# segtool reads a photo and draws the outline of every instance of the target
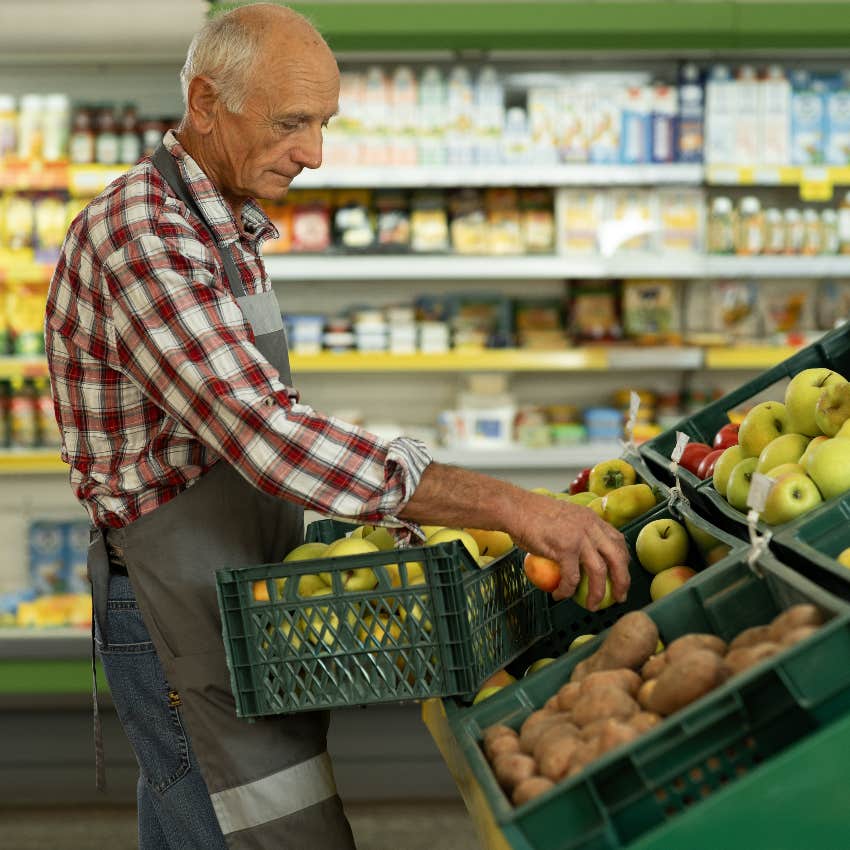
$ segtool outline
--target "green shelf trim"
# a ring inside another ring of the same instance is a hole
[[[850,32],[850,14],[843,2],[779,2],[767,3],[705,0],[701,2],[661,2],[648,0],[581,2],[462,2],[309,2],[285,3],[312,19],[335,51],[395,50],[682,50],[736,50],[783,48],[846,49]],[[212,2],[210,15],[244,5],[236,2]]]
[[[91,693],[91,662],[87,660],[25,660],[5,659],[0,661],[0,694],[64,694]],[[109,688],[102,668],[99,663],[97,679],[99,692],[107,693]]]

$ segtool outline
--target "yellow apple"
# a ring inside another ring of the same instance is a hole
[[[835,437],[845,422],[850,421],[850,383],[845,382],[826,386],[821,393],[815,408],[815,420],[821,432],[829,437]]]
[[[838,373],[822,366],[803,370],[793,377],[787,386],[784,399],[788,415],[788,430],[794,432],[814,437],[822,433],[815,418],[816,407],[823,390],[830,385],[846,383],[846,379]]]
[[[819,444],[807,458],[804,465],[809,477],[813,480],[825,500],[833,498],[850,490],[850,440],[836,438],[828,438]]]
[[[480,686],[479,690],[494,686],[504,687],[516,681],[516,677],[515,677],[503,668],[498,670],[484,681]]]
[[[514,545],[512,539],[507,533],[502,531],[486,530],[471,528],[463,529],[474,538],[478,546],[480,555],[487,555],[497,558],[511,549]]]
[[[403,623],[407,623],[408,619],[418,622],[425,631],[429,633],[432,631],[433,627],[428,611],[422,605],[428,603],[428,595],[419,597],[423,604],[418,600],[414,598],[413,603],[407,607],[404,605],[400,605],[398,611],[399,618]],[[417,585],[425,585],[426,581],[424,575],[419,578],[408,583],[412,586]]]
[[[386,614],[382,614],[377,617],[366,615],[356,637],[368,648],[375,646],[383,646],[388,643],[394,646],[400,637],[402,630],[400,623]]]
[[[573,650],[590,641],[594,639],[597,636],[594,634],[583,634],[578,636],[572,640],[568,647],[568,652]]]
[[[315,559],[325,557],[329,544],[318,542],[309,542],[300,545],[292,550],[284,557],[283,562],[288,562]]]
[[[837,561],[844,566],[850,568],[850,547],[847,547],[840,552],[836,557]]]
[[[765,446],[759,455],[756,471],[762,473],[781,465],[788,463],[797,463],[805,451],[810,441],[809,437],[794,433],[786,433],[772,440]]]
[[[765,473],[767,476],[775,479],[791,473],[800,473],[805,474],[805,469],[798,463],[785,463],[770,469]]]
[[[361,525],[354,529],[349,536],[350,537],[356,539],[361,539],[375,531],[375,526],[366,524],[368,525]]]
[[[364,539],[374,544],[380,551],[388,551],[395,548],[395,540],[386,527],[377,527],[373,532],[365,536]]]
[[[640,484],[626,485],[612,491],[605,496],[604,511],[603,518],[617,529],[621,528],[654,507],[656,503],[655,495],[649,485],[640,482]]]
[[[425,546],[430,546],[457,540],[461,541],[476,563],[480,554],[476,541],[469,533],[461,529],[451,528],[442,528],[430,536],[425,542]]]
[[[482,701],[488,698],[502,689],[502,686],[491,686],[478,692],[473,700],[473,705],[477,704]]]
[[[793,430],[788,426],[788,415],[784,404],[776,401],[767,401],[756,405],[748,412],[741,423],[738,434],[739,441],[744,457],[758,457],[767,444],[781,435]]]
[[[819,435],[812,438],[805,451],[798,461],[799,464],[806,470],[809,459],[816,449],[819,446],[829,439],[829,438],[824,435]]]
[[[732,471],[737,464],[744,459],[743,451],[739,445],[734,445],[726,448],[723,453],[718,459],[715,465],[712,479],[714,487],[719,494],[725,498],[727,497],[727,492],[728,484]]]
[[[586,573],[582,572],[579,583],[572,598],[574,602],[586,609],[589,590],[589,585]],[[599,611],[609,607],[615,603],[610,577],[606,576],[604,594],[601,601],[595,610]]]
[[[480,555],[478,561],[478,565],[483,568],[487,566],[495,560],[496,560],[493,556],[489,555]]]
[[[523,675],[526,677],[554,662],[556,659],[552,657],[544,657],[535,661],[528,667]]]
[[[843,423],[834,437],[843,438],[850,438],[850,419],[849,419]]]
[[[680,587],[697,573],[689,567],[680,565],[672,567],[657,574],[652,581],[650,587],[650,595],[652,600],[656,601],[674,591]]]
[[[418,527],[421,529],[421,530],[425,540],[429,537],[434,533],[444,528],[444,526],[434,525],[422,525]]]
[[[368,540],[348,537],[340,539],[329,545],[324,557],[333,558],[342,557],[350,555],[371,553],[379,551],[377,546]],[[349,591],[366,590],[376,587],[377,577],[371,568],[346,569],[342,575],[343,588]],[[323,572],[319,575],[328,586],[332,585],[332,572]]]

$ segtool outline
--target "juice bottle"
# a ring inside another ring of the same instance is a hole
[[[754,196],[746,196],[741,199],[738,223],[738,235],[736,245],[736,252],[740,255],[757,255],[763,253],[765,240],[765,222],[759,199]]]
[[[731,199],[725,196],[718,196],[713,199],[708,222],[708,252],[712,254],[735,254],[735,219],[733,205]]]

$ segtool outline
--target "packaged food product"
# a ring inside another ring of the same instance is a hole
[[[715,307],[712,316],[714,329],[722,331],[726,334],[740,338],[757,338],[760,333],[758,303],[759,286],[751,281],[722,281],[715,285],[714,296],[709,303]]]
[[[13,378],[10,383],[11,391],[8,410],[9,422],[9,441],[11,446],[15,448],[35,448],[38,444],[38,422],[34,391],[31,381],[18,378]]]
[[[717,196],[712,201],[707,230],[708,234],[708,252],[712,254],[735,254],[735,212],[731,198],[724,196]]]
[[[50,385],[48,379],[35,379],[33,388],[35,397],[38,437],[38,445],[45,448],[59,448],[62,444],[62,436],[55,415],[53,400],[50,389]]]
[[[292,224],[292,252],[319,252],[327,250],[331,244],[331,193],[321,191],[305,192],[299,194],[298,199],[293,201]]]
[[[35,201],[34,210],[35,238],[35,257],[37,261],[45,263],[54,263],[58,260],[59,254],[66,232],[66,209],[65,202],[58,196],[44,196]]]
[[[829,279],[820,282],[815,300],[815,319],[817,328],[821,330],[830,330],[847,321],[850,314],[850,282]]]
[[[811,326],[809,315],[810,301],[808,288],[798,284],[773,282],[760,287],[760,297],[764,319],[764,326],[767,334],[782,334],[788,343],[797,342],[789,335],[801,333]]]
[[[736,249],[737,255],[758,255],[763,252],[765,240],[765,227],[764,216],[759,199],[754,196],[746,196],[741,199],[738,218]]]
[[[526,299],[514,299],[514,326],[516,330],[517,343],[520,347],[549,350],[566,348],[568,340],[565,327],[563,300],[558,298],[544,298]]]
[[[411,205],[411,247],[414,252],[425,253],[445,252],[449,250],[449,231],[445,197],[441,191],[418,191],[413,194]]]
[[[584,422],[587,432],[587,438],[591,441],[612,441],[621,439],[623,435],[623,416],[621,411],[615,408],[596,407],[586,409],[584,413]]]
[[[476,162],[480,165],[495,165],[501,162],[500,140],[505,121],[505,92],[499,73],[493,66],[485,65],[480,70],[476,80],[475,93]]]
[[[37,94],[25,94],[20,98],[17,125],[17,157],[23,160],[36,160],[42,158],[43,150],[43,119],[45,103],[44,96]]]
[[[66,94],[59,93],[47,95],[44,100],[44,109],[42,119],[43,146],[42,155],[45,161],[57,161],[66,159],[68,155],[69,127],[70,113],[70,100]]]
[[[598,253],[598,233],[603,220],[605,195],[596,190],[572,189],[558,189],[556,196],[557,213],[556,218],[560,225],[558,253],[572,256],[579,255],[590,255]]]
[[[465,188],[451,193],[448,200],[452,249],[458,254],[483,255],[490,253],[489,229],[483,196],[477,189]]]
[[[119,152],[119,159],[121,163],[134,164],[142,157],[142,140],[136,107],[130,103],[125,105],[121,115],[120,123]]]
[[[680,287],[671,280],[624,280],[622,287],[622,321],[624,336],[642,344],[660,344],[680,341],[679,298]]]
[[[557,88],[553,85],[535,86],[528,89],[526,98],[532,162],[539,165],[552,164],[558,162],[558,153],[556,144],[557,128]]]
[[[572,337],[579,341],[613,341],[622,338],[622,328],[619,315],[618,285],[611,281],[579,281],[572,284],[571,289],[570,320],[569,330]]]
[[[838,230],[839,252],[844,255],[850,254],[850,192],[847,192],[843,197],[837,213],[838,219]]]
[[[263,243],[263,254],[286,254],[292,250],[294,205],[291,201],[293,194],[288,201],[281,203],[276,203],[269,201],[264,201],[261,206],[272,224],[278,232],[278,237],[269,239]]]
[[[43,520],[35,519],[30,521],[28,532],[28,539],[30,584],[38,593],[48,595],[65,591],[64,582],[64,552],[62,523],[55,520]]]
[[[602,164],[619,162],[621,143],[621,106],[622,86],[614,83],[600,84],[591,90],[589,101],[589,162]]]
[[[804,255],[812,256],[822,254],[824,249],[823,228],[821,218],[816,209],[806,208],[803,212],[803,227],[804,231],[802,251]]]
[[[503,164],[522,165],[528,163],[531,157],[532,145],[531,136],[528,125],[526,112],[523,108],[515,106],[509,108],[506,113],[505,123],[501,140],[501,157]]]
[[[802,254],[805,236],[805,232],[802,215],[799,209],[793,208],[789,208],[784,211],[785,231],[785,253],[789,255],[797,255]]]
[[[94,116],[92,110],[86,106],[78,106],[74,112],[69,140],[69,161],[74,164],[89,164],[95,162],[95,144],[96,134],[94,124]]]
[[[31,198],[20,194],[12,194],[7,196],[3,205],[3,217],[1,230],[2,236],[1,246],[15,252],[32,250],[34,246],[34,205]]]
[[[770,208],[765,211],[765,248],[764,253],[772,255],[780,255],[786,253],[786,228],[782,213],[778,208]]]
[[[99,109],[96,116],[96,125],[97,133],[95,141],[95,161],[100,164],[113,165],[119,163],[120,149],[119,129],[112,107],[106,106]]]
[[[459,293],[450,298],[449,324],[452,332],[452,341],[455,348],[505,347],[512,344],[511,304],[507,297],[498,293]]]
[[[374,220],[371,208],[371,193],[367,190],[344,190],[337,193],[335,200],[336,206],[333,216],[334,245],[347,251],[360,251],[370,249],[375,242],[375,231]]]
[[[682,162],[701,162],[703,157],[704,137],[704,113],[703,108],[704,94],[700,71],[695,63],[688,63],[682,66],[680,73],[677,159]]]
[[[703,249],[703,237],[705,200],[702,191],[695,189],[671,189],[659,189],[657,197],[659,224],[657,247],[662,253],[700,253]]]
[[[16,152],[17,144],[17,114],[14,96],[6,94],[0,94],[0,160],[11,156]]]
[[[821,212],[821,221],[823,238],[822,253],[830,255],[838,254],[839,249],[838,216],[835,210],[827,208]]]
[[[30,357],[44,354],[44,334],[43,330],[44,310],[47,294],[47,283],[24,282],[9,280],[6,292],[6,309],[12,337],[14,355]]]
[[[621,252],[645,252],[651,249],[658,226],[654,194],[649,190],[637,188],[615,189],[609,196],[608,213],[599,237],[601,253],[606,256]]]
[[[520,197],[521,236],[524,253],[547,254],[554,252],[555,242],[555,227],[552,195],[549,189],[536,189],[531,188],[521,190]]]
[[[447,155],[444,136],[447,123],[447,114],[446,103],[447,95],[445,79],[442,70],[435,66],[428,66],[423,69],[419,79],[419,91],[418,160],[420,165],[427,166],[445,164]]]
[[[516,189],[508,188],[491,188],[486,190],[484,200],[487,217],[489,249],[489,253],[495,255],[519,254],[523,252],[523,245],[519,206],[519,196]]]
[[[558,88],[558,105],[559,117],[557,125],[557,143],[561,160],[565,162],[583,163],[589,160],[589,94],[586,87],[575,81],[568,81]]]
[[[387,126],[389,107],[389,81],[382,66],[371,66],[365,70],[363,82],[363,125],[364,131],[360,144],[361,165],[378,167],[390,165],[389,141],[387,131]]]
[[[398,66],[393,72],[390,80],[389,91],[390,104],[387,123],[390,164],[395,167],[408,167],[415,166],[418,158],[415,135],[416,127],[416,111],[418,103],[418,91],[417,82],[413,69],[408,66]]]
[[[384,190],[375,193],[376,219],[376,238],[379,249],[389,251],[406,251],[410,249],[411,231],[409,204],[406,194],[402,191],[392,190]]]

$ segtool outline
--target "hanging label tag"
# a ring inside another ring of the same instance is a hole
[[[769,493],[776,480],[759,472],[754,472],[752,475],[750,486],[747,498],[747,503],[748,507],[760,514],[764,511],[764,507]]]
[[[679,463],[690,438],[687,434],[677,431],[676,434],[676,443],[671,453],[671,459],[677,464]]]
[[[625,447],[628,449],[634,449],[634,431],[640,406],[640,397],[633,389],[630,393],[629,415],[624,427]]]

